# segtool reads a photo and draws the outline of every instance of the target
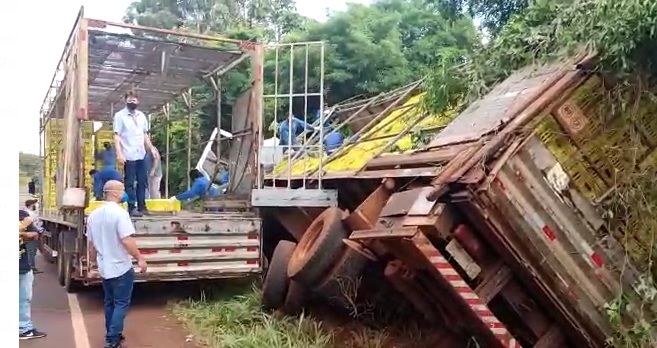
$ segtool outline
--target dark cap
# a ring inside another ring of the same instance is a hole
[[[25,218],[29,216],[29,213],[24,210],[20,209],[19,210],[19,221],[21,221],[25,219]]]

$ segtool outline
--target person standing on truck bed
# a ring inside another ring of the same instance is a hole
[[[130,215],[136,217],[141,216],[146,213],[145,194],[148,183],[148,174],[146,169],[145,158],[147,150],[151,152],[153,156],[159,158],[159,154],[151,142],[149,135],[149,127],[147,118],[141,111],[137,110],[139,102],[137,95],[133,91],[126,93],[125,97],[126,107],[118,112],[114,115],[113,126],[115,137],[116,156],[119,163],[124,164],[125,176],[125,188],[129,197],[128,208]],[[135,202],[138,204],[135,209]]]
[[[153,152],[148,152],[145,157],[146,167],[148,174],[148,186],[146,190],[147,198],[152,199],[161,199],[160,186],[162,177],[161,156],[159,156],[159,151],[156,149],[153,151],[158,153],[158,156],[153,156]]]
[[[128,213],[120,207],[124,191],[124,185],[120,181],[110,180],[104,186],[105,199],[107,202],[89,215],[87,223],[87,234],[90,269],[94,269],[97,264],[104,292],[104,308],[106,332],[105,348],[112,348],[121,347],[121,343],[124,339],[122,333],[125,319],[130,303],[135,275],[133,268],[131,256],[137,260],[141,273],[145,273],[147,269],[147,263],[138,248],[134,238],[135,228]]]

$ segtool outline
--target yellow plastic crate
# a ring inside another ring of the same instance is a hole
[[[98,200],[90,200],[88,205],[84,212],[88,215],[96,209],[102,206],[106,203],[106,201]],[[127,209],[127,203],[122,203],[121,206],[125,209]]]
[[[168,199],[146,199],[146,205],[147,209],[151,212],[158,213],[173,213],[181,211],[181,202],[176,200],[177,201],[172,201]],[[85,210],[85,214],[88,214],[100,207],[106,202],[104,201],[94,200],[90,200],[88,206]],[[127,203],[123,203],[121,206],[127,210]]]
[[[149,211],[154,212],[179,212],[181,209],[181,202],[177,200],[173,201],[169,199],[146,199],[146,207]]]

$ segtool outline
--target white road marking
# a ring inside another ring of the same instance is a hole
[[[84,319],[78,300],[77,295],[73,294],[67,294],[69,307],[71,313],[71,317],[74,336],[75,348],[90,348],[90,344],[88,335],[84,321]]]

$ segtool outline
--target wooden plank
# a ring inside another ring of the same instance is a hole
[[[338,193],[337,190],[320,189],[252,189],[251,204],[256,207],[333,207],[337,206]]]
[[[535,344],[532,348],[558,348],[566,346],[565,342],[565,338],[562,331],[557,324],[553,324],[548,330],[545,334],[543,334]]]
[[[369,161],[366,166],[367,169],[380,169],[388,167],[400,167],[443,162],[448,161],[455,157],[459,152],[463,151],[473,144],[458,144],[446,147],[434,149],[426,152],[421,152],[406,154],[385,155]]]
[[[506,266],[502,264],[498,264],[495,268],[491,275],[484,279],[482,281],[477,287],[475,291],[484,302],[487,303],[491,301],[509,282],[512,278],[512,274],[510,269]]]
[[[503,298],[513,312],[515,312],[518,317],[529,330],[534,337],[539,337],[548,330],[551,324],[550,321],[538,307],[537,303],[530,298],[526,294],[517,282],[511,280],[500,292],[500,297]]]
[[[446,250],[452,257],[456,262],[465,272],[471,280],[476,278],[481,272],[481,268],[463,248],[457,240],[454,239],[447,244]]]
[[[391,229],[385,228],[376,229],[360,230],[353,231],[348,239],[361,241],[375,239],[390,239],[409,238],[415,236],[419,231],[418,227],[413,226],[408,227],[400,227]]]

